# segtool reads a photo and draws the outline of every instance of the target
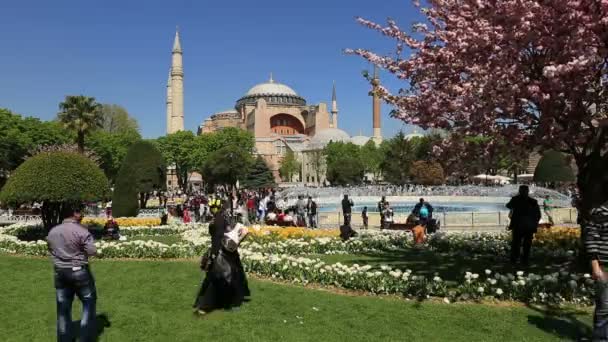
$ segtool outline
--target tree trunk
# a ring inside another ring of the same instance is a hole
[[[79,131],[77,134],[77,144],[79,153],[84,154],[84,151],[85,147],[84,146],[85,136],[84,132]]]
[[[585,246],[586,230],[585,228],[590,217],[591,210],[604,204],[608,201],[608,154],[602,157],[600,153],[595,153],[585,158],[577,158],[577,165],[578,169],[577,180],[579,195],[575,204],[578,213],[577,222],[581,227],[581,249],[579,257],[579,261],[584,262],[588,262]]]
[[[55,226],[59,224],[62,220],[62,214],[64,206],[68,204],[65,203],[51,202],[44,201],[41,210],[41,215],[44,227],[48,231]]]

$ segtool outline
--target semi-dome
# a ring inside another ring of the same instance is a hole
[[[351,138],[351,142],[356,145],[361,146],[365,145],[371,138],[366,136],[359,135]]]
[[[331,142],[344,142],[346,143],[351,141],[349,135],[344,131],[340,129],[336,128],[330,128],[321,130],[314,135],[310,142],[310,148],[315,149],[319,149],[323,148]]]
[[[265,100],[267,104],[276,105],[282,105],[289,106],[293,105],[302,106],[306,105],[305,99],[301,97],[290,87],[284,84],[275,82],[271,76],[268,82],[258,84],[249,89],[245,95],[240,99],[237,102],[236,106],[237,108],[244,104],[254,104],[261,98]]]

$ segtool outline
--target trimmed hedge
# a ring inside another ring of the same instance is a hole
[[[84,202],[98,201],[109,195],[109,183],[103,172],[93,161],[78,153],[62,151],[55,151],[51,152],[42,152],[28,159],[18,167],[10,177],[0,193],[0,201],[14,205],[24,203],[39,202],[43,203],[42,214],[45,225],[48,229],[61,219],[61,211],[68,206],[78,205]]]
[[[164,189],[166,179],[165,170],[166,166],[161,153],[154,144],[148,141],[140,141],[135,143],[130,147],[119,171],[116,180],[112,206],[113,215],[119,217],[126,217],[137,216],[138,207],[145,207],[145,201],[147,194],[155,190]],[[138,198],[142,199],[138,204]]]

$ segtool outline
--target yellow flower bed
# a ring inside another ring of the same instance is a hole
[[[568,249],[573,249],[579,244],[580,240],[580,235],[581,231],[580,228],[575,228],[554,226],[550,228],[544,229],[539,229],[534,238],[535,242],[549,247],[560,247]]]
[[[145,227],[160,226],[160,218],[149,218],[141,217],[143,218],[127,217],[123,217],[119,218],[114,218],[120,227],[147,226]],[[104,218],[84,218],[82,222],[85,225],[104,225],[108,220]]]
[[[251,229],[249,230],[252,235],[257,236],[274,235],[279,237],[283,239],[302,238],[334,237],[338,237],[340,233],[338,229],[310,229],[299,227],[283,227],[265,226],[258,229]]]

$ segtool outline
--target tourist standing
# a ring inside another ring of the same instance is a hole
[[[80,209],[74,208],[65,212],[63,223],[51,229],[47,237],[47,241],[54,265],[54,284],[56,291],[57,315],[57,338],[59,342],[72,341],[76,338],[71,330],[72,320],[72,302],[76,294],[83,305],[83,311],[80,326],[81,341],[94,341],[96,332],[96,286],[89,265],[88,258],[97,254],[93,237],[87,229],[80,225],[82,218]]]
[[[384,224],[385,218],[383,212],[386,204],[388,203],[385,196],[382,196],[381,200],[378,202],[377,209],[380,214],[380,224],[381,230],[384,226]]]
[[[353,200],[349,199],[348,195],[344,195],[342,202],[342,209],[344,220],[344,225],[350,225],[351,223],[352,212],[352,208],[354,205]]]
[[[266,215],[267,205],[270,200],[269,195],[267,194],[262,198],[264,199],[260,200],[258,207],[258,218],[259,222],[263,223],[265,220]]]
[[[306,203],[305,203],[302,195],[298,195],[298,202],[297,200],[296,204],[297,226],[304,227],[306,226]]]
[[[528,266],[530,251],[533,237],[537,230],[541,215],[540,208],[537,201],[529,196],[529,187],[523,184],[519,189],[519,194],[513,197],[505,206],[512,211],[511,220],[509,228],[512,232],[511,255],[511,263],[517,263],[520,256],[522,244],[523,246],[523,255],[521,260],[523,265]]]
[[[608,201],[598,208],[592,210],[590,219],[586,223],[585,231],[587,232],[585,242],[588,254],[591,258],[592,275],[596,282],[596,292],[595,290],[596,302],[593,324],[593,330],[592,341],[608,341],[608,274],[606,268],[608,264]]]
[[[308,197],[307,210],[309,218],[309,227],[312,228],[317,228],[317,222],[316,218],[317,214],[317,203],[313,200],[311,196]]]
[[[367,230],[368,228],[369,219],[368,214],[368,210],[366,205],[363,209],[362,214],[363,228]]]
[[[193,306],[196,314],[203,315],[215,309],[229,309],[241,305],[246,297],[250,296],[250,292],[245,274],[238,251],[238,245],[243,239],[247,233],[246,229],[231,225],[228,211],[224,208],[230,205],[227,201],[218,212],[209,227],[209,233],[211,237],[211,246],[201,261],[201,269],[207,273]]]
[[[543,201],[543,210],[545,214],[547,217],[549,223],[552,227],[554,224],[554,222],[551,211],[552,211],[553,204],[551,198],[550,200],[550,196],[547,195]]]

